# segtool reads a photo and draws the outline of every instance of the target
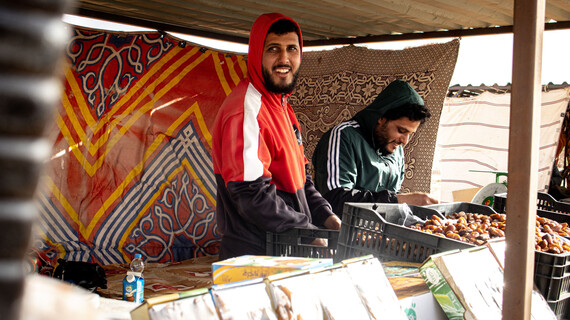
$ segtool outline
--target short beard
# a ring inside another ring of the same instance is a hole
[[[288,94],[292,92],[296,85],[299,73],[299,70],[293,74],[293,79],[290,84],[286,85],[281,85],[274,83],[271,79],[271,75],[267,72],[265,68],[262,68],[262,72],[266,89],[271,92],[278,94]]]
[[[375,148],[379,149],[380,152],[384,155],[388,155],[392,153],[386,149],[386,145],[387,146],[389,142],[387,138],[386,129],[386,123],[383,124],[375,127],[373,136]]]

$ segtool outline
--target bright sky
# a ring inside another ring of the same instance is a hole
[[[512,34],[503,34],[501,35],[477,36],[463,37],[460,42],[460,46],[457,64],[450,85],[478,85],[482,84],[491,85],[495,84],[504,85],[511,82],[512,66]],[[543,44],[542,84],[570,82],[570,29],[544,31]],[[149,31],[149,29],[91,19],[81,18],[65,15],[64,22],[76,25],[105,30],[127,31]],[[174,36],[195,43],[216,49],[243,53],[247,52],[247,45],[238,44],[175,33],[171,33]],[[451,38],[445,39],[433,39],[414,41],[402,41],[362,44],[373,49],[384,49],[395,50],[432,43],[449,42]],[[325,47],[317,47],[313,48],[305,48],[305,51],[314,50],[321,50]]]

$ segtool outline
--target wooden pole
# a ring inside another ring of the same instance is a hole
[[[531,318],[531,296],[533,285],[534,263],[534,239],[536,215],[539,131],[540,119],[541,87],[542,46],[545,11],[545,0],[515,0],[514,7],[512,92],[511,97],[508,173],[508,200],[506,210],[507,216],[505,270],[503,304],[503,319],[527,320]]]

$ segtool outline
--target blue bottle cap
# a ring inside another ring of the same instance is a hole
[[[136,258],[140,258],[143,256],[140,254],[135,254],[134,258],[135,257]]]

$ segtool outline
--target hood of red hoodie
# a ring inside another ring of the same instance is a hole
[[[269,29],[272,24],[279,20],[284,19],[292,21],[296,25],[299,30],[299,43],[301,50],[301,58],[302,56],[302,39],[301,30],[296,21],[289,17],[279,13],[269,13],[259,16],[253,24],[250,33],[248,51],[248,78],[255,88],[262,93],[262,95],[275,102],[279,105],[281,100],[281,94],[277,94],[269,91],[266,89],[262,71],[262,58],[265,40]],[[290,93],[284,96],[289,97]]]

